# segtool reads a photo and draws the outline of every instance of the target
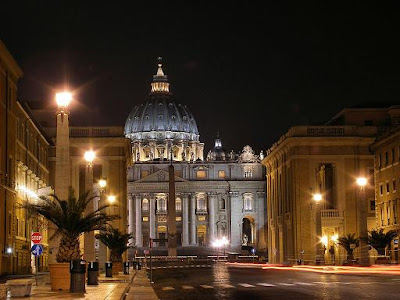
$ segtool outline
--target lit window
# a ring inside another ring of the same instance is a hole
[[[206,219],[206,217],[204,216],[198,216],[198,221],[205,221]]]
[[[182,202],[180,198],[176,198],[176,203],[175,207],[176,211],[181,211],[182,209]]]
[[[206,171],[202,170],[200,170],[196,172],[196,177],[199,178],[206,178]]]
[[[253,203],[252,194],[244,194],[243,199],[244,197],[243,207],[244,211],[252,211],[253,209]]]
[[[206,203],[206,199],[203,197],[198,197],[197,200],[197,210],[202,211],[206,211],[207,208]]]
[[[158,198],[157,201],[157,210],[160,211],[165,211],[167,210],[167,206],[166,199],[164,198]]]
[[[252,171],[250,167],[246,167],[244,170],[244,177],[247,178],[252,178]]]
[[[182,217],[178,216],[180,217],[176,217],[176,221],[180,222],[181,220],[182,222]]]
[[[224,170],[220,170],[218,173],[218,177],[221,178],[225,178],[225,171]]]
[[[143,222],[148,222],[149,220],[150,219],[146,216],[143,217]]]
[[[143,199],[142,204],[142,210],[144,211],[148,211],[149,209],[149,203],[148,199]]]

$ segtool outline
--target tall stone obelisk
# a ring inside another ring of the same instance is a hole
[[[70,175],[70,155],[69,132],[69,115],[68,106],[71,99],[71,94],[64,92],[56,94],[56,99],[58,107],[56,115],[56,151],[55,174],[55,193],[59,199],[66,200],[68,197],[69,188],[71,184]],[[50,239],[49,242],[50,251],[49,256],[49,263],[56,263],[56,256],[59,246],[59,239]],[[54,232],[53,224],[50,224],[49,234],[50,238]]]
[[[169,193],[167,211],[168,209],[168,256],[177,256],[177,251],[176,230],[176,209],[175,205],[176,201],[175,194],[175,178],[173,162],[172,151],[172,145],[171,147],[171,163],[169,167]]]

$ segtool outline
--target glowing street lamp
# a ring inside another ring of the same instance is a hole
[[[314,193],[316,194],[313,194],[313,200],[317,203],[319,203],[322,199],[322,194],[318,193]]]
[[[359,189],[357,200],[359,214],[358,219],[359,232],[359,236],[363,237],[367,236],[368,229],[367,220],[367,214],[366,209],[367,203],[365,187],[368,183],[367,178],[361,176],[356,179],[356,184],[358,185]],[[360,243],[360,252],[361,250],[360,264],[363,266],[369,266],[369,259],[368,246],[361,238]]]
[[[224,255],[225,257],[225,246],[229,243],[228,239],[224,236],[220,239],[216,239],[212,244],[212,246],[218,249],[221,247],[223,247]],[[217,249],[217,259],[218,261],[219,254]]]
[[[99,183],[99,186],[103,189],[105,186],[106,188],[107,183],[106,179],[100,179],[98,183]]]
[[[70,92],[64,91],[66,92],[62,92],[56,93],[56,102],[59,107],[59,108],[63,109],[67,108],[72,100],[72,95]]]
[[[108,201],[110,201],[108,202],[112,204],[113,203],[116,201],[116,196],[112,195],[109,195],[107,198]]]
[[[96,156],[95,152],[91,150],[84,152],[84,158],[86,162],[90,165],[92,164]]]
[[[357,185],[362,188],[362,187],[366,186],[368,182],[367,179],[368,178],[362,177],[358,177],[356,180]]]
[[[316,194],[313,194],[313,199],[316,204],[316,233],[317,237],[321,237],[322,233],[321,209],[319,204],[322,200],[322,194],[318,193],[314,193]],[[322,238],[320,241],[316,243],[316,264],[318,265],[324,262],[324,249],[323,245],[325,244],[325,239]]]

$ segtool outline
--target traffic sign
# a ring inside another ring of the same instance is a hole
[[[32,254],[36,256],[40,256],[42,254],[43,250],[43,246],[40,244],[34,244],[31,249]]]
[[[32,232],[31,237],[31,241],[35,244],[40,244],[42,240],[42,234],[39,232]]]

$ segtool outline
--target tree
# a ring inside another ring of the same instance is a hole
[[[125,251],[129,249],[128,243],[129,239],[133,238],[132,233],[125,233],[113,227],[110,227],[106,230],[101,232],[95,237],[98,239],[105,245],[110,249],[110,261],[115,262],[122,262],[122,255]]]
[[[396,232],[392,230],[388,230],[385,234],[383,229],[379,229],[379,230],[374,229],[370,231],[368,231],[368,236],[363,238],[362,239],[372,247],[377,250],[379,256],[380,255],[385,255],[385,251],[386,247],[390,244],[393,239],[393,238],[397,236]]]
[[[81,259],[79,236],[83,233],[105,229],[109,222],[119,218],[119,216],[113,215],[108,215],[103,211],[108,205],[101,206],[96,210],[84,216],[85,209],[93,199],[88,197],[89,191],[76,198],[73,190],[70,186],[68,200],[61,200],[54,194],[46,196],[41,196],[38,203],[27,203],[22,206],[30,213],[42,216],[55,225],[56,229],[54,233],[49,239],[53,239],[59,236],[60,240],[59,248],[56,257],[57,262],[64,263],[73,260]]]
[[[346,260],[350,261],[355,259],[354,258],[353,253],[354,249],[358,246],[359,238],[355,238],[355,233],[350,233],[348,234],[343,236],[338,239],[338,244],[344,248],[346,250],[347,254]]]

